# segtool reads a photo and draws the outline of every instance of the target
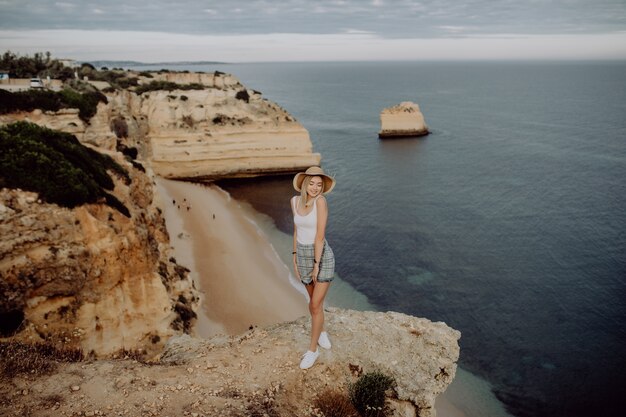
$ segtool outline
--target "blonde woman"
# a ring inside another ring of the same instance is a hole
[[[300,369],[308,369],[314,364],[319,355],[318,345],[326,349],[330,349],[331,345],[328,335],[324,330],[324,314],[323,310],[324,300],[334,276],[335,261],[333,252],[325,238],[325,233],[328,216],[328,207],[324,195],[332,191],[335,185],[335,180],[329,176],[319,167],[314,166],[296,175],[293,180],[293,187],[301,194],[290,199],[294,218],[293,257],[294,269],[297,277],[304,284],[310,298],[309,309],[311,316],[311,337],[308,351],[303,356],[300,365]]]

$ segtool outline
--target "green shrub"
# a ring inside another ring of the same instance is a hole
[[[72,89],[67,88],[60,92],[32,90],[12,93],[4,90],[0,90],[0,114],[4,114],[19,111],[32,111],[36,109],[40,109],[46,111],[56,111],[62,108],[75,108],[79,109],[79,116],[82,120],[87,121],[97,112],[97,106],[100,101],[107,103],[106,96],[99,92],[95,91],[89,91],[82,94]]]
[[[97,106],[100,101],[107,103],[108,101],[106,97],[101,92],[97,91],[86,92],[82,94],[69,89],[63,89],[60,93],[64,107],[75,108],[79,108],[79,117],[83,120],[87,121],[97,113]]]
[[[237,92],[235,97],[240,100],[242,100],[246,102],[247,103],[249,103],[250,96],[247,90],[243,89],[243,90]]]
[[[123,77],[117,79],[117,85],[121,88],[127,88],[131,87],[139,85],[138,84],[138,78],[136,77]]]
[[[0,127],[0,187],[18,188],[39,193],[41,200],[70,208],[86,203],[94,203],[104,199],[108,205],[115,208],[123,214],[130,217],[128,209],[116,198],[105,191],[114,189],[114,183],[106,170],[112,170],[129,184],[130,180],[127,172],[111,158],[83,145],[71,134],[52,130],[25,122],[19,122]]]
[[[373,371],[360,376],[357,381],[349,385],[349,397],[352,403],[362,417],[383,417],[389,414],[389,410],[385,403],[385,392],[394,385],[394,379],[378,371]]]
[[[204,85],[197,83],[184,84],[180,84],[168,81],[152,81],[147,84],[143,84],[139,86],[135,90],[137,94],[141,94],[145,92],[163,90],[163,91],[184,90],[201,90],[206,89]]]
[[[63,66],[58,60],[52,60],[49,51],[44,54],[40,52],[34,53],[33,57],[27,56],[20,56],[10,51],[5,51],[0,58],[0,69],[8,71],[11,78],[29,78],[37,76],[49,75],[52,77]]]
[[[0,90],[0,114],[5,114],[17,111],[32,111],[36,109],[40,109],[46,111],[56,111],[63,107],[61,96],[57,93],[46,90],[31,90],[13,93],[5,90]]]
[[[154,78],[152,74],[150,72],[146,71],[143,71],[139,73],[139,75],[147,78]]]

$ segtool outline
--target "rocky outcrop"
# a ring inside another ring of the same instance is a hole
[[[226,357],[242,357],[247,376],[239,389],[244,390],[255,378],[270,374],[296,396],[304,395],[309,401],[329,387],[342,387],[350,374],[377,370],[393,377],[396,382],[394,404],[405,408],[409,402],[418,417],[433,417],[435,399],[454,379],[459,352],[460,333],[441,322],[434,323],[428,320],[393,312],[361,312],[332,308],[327,308],[325,327],[331,336],[333,349],[327,351],[323,350],[317,362],[303,377],[300,371],[293,373],[300,360],[299,354],[309,346],[310,319],[306,317],[290,322],[228,338],[218,337],[202,341],[186,336],[170,339],[160,361],[167,363],[194,365],[201,356],[201,362],[216,364],[219,373],[221,361]],[[286,415],[306,415],[291,403],[295,400],[287,394],[281,409],[291,411]],[[264,365],[246,368],[245,362]]]
[[[113,150],[116,148],[116,143],[117,137],[110,128],[111,106],[99,102],[97,115],[92,118],[89,123],[85,123],[79,116],[79,110],[69,108],[56,111],[43,111],[38,109],[31,112],[19,112],[0,115],[0,124],[7,124],[19,121],[27,121],[51,129],[61,131],[75,135],[79,141],[90,144],[102,149]]]
[[[150,158],[155,173],[166,178],[202,180],[230,177],[238,177],[293,172],[312,165],[319,165],[320,155],[312,152],[312,147],[308,132],[285,111],[274,103],[261,99],[259,94],[247,93],[248,101],[236,97],[242,90],[214,90],[155,92],[141,98],[141,112],[149,120]]]
[[[185,335],[170,339],[159,361],[148,366],[134,361],[100,361],[64,365],[56,374],[35,379],[15,378],[0,409],[6,404],[13,410],[20,411],[26,406],[34,415],[41,407],[51,407],[44,400],[53,396],[58,402],[54,406],[57,415],[69,415],[106,410],[106,414],[136,416],[154,415],[285,416],[303,416],[320,415],[313,410],[315,397],[324,395],[326,389],[346,393],[348,383],[353,382],[361,372],[380,371],[395,378],[395,388],[387,400],[397,416],[435,417],[434,400],[450,383],[455,375],[459,351],[458,340],[461,334],[445,325],[397,313],[360,312],[328,308],[326,323],[333,345],[331,350],[323,350],[316,364],[306,372],[298,369],[300,355],[308,346],[309,320],[305,318],[263,329],[256,328],[238,336],[218,336],[204,341]],[[23,395],[24,390],[33,394]]]
[[[384,109],[381,113],[381,129],[379,133],[379,138],[407,137],[428,135],[429,131],[422,114],[418,105],[412,102],[403,102],[398,105]]]
[[[142,83],[148,83],[153,80],[160,81],[167,81],[182,84],[189,84],[196,83],[204,85],[209,88],[226,89],[239,89],[244,88],[237,78],[232,75],[217,71],[213,73],[170,72],[163,72],[151,73],[152,78],[140,77]]]
[[[166,178],[205,181],[221,178],[240,177],[297,172],[310,166],[320,164],[321,155],[313,152],[308,131],[286,111],[276,104],[263,98],[259,92],[247,89],[232,75],[221,73],[152,73],[153,78],[139,77],[143,85],[152,81],[167,81],[179,84],[202,84],[206,89],[198,90],[151,91],[138,95],[128,89],[107,93],[108,104],[99,103],[97,113],[86,123],[79,119],[77,110],[67,109],[56,112],[35,111],[0,115],[0,123],[25,120],[53,129],[75,134],[80,141],[108,150],[116,149],[119,137],[112,131],[116,119],[129,127],[124,142],[138,148],[143,159],[152,166],[155,173]]]
[[[193,323],[197,294],[185,268],[178,266],[169,255],[169,239],[160,210],[154,203],[152,183],[148,176],[123,159],[120,154],[112,153],[119,163],[125,166],[130,174],[130,184],[114,176],[115,188],[113,193],[129,210],[130,218],[105,204],[87,204],[71,209],[43,203],[35,193],[5,189],[0,190],[0,308],[2,337],[17,333],[14,338],[31,342],[43,340],[82,348],[84,352],[99,356],[112,354],[120,350],[158,352],[168,338],[183,331],[189,331]]]

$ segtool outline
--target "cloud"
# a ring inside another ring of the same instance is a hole
[[[626,59],[626,32],[598,35],[557,35],[495,34],[472,38],[439,38],[427,39],[405,38],[386,38],[371,34],[346,33],[330,34],[296,34],[292,33],[253,35],[220,35],[173,34],[161,32],[94,31],[59,30],[55,31],[3,31],[0,36],[9,49],[29,53],[49,51],[55,56],[69,57],[84,61],[105,59],[118,60],[136,60],[146,62],[211,60],[229,62],[295,61],[406,60],[463,60],[582,59]]]
[[[563,45],[564,53],[555,52],[555,56],[575,56],[576,52],[563,39],[614,39],[626,26],[626,2],[622,0],[464,0],[316,0],[231,0],[227,2],[215,0],[153,0],[149,2],[130,0],[89,1],[90,7],[75,7],[79,3],[73,0],[0,0],[0,27],[3,31],[2,47],[19,51],[7,37],[14,36],[24,40],[25,33],[53,34],[56,40],[64,37],[60,33],[71,33],[94,42],[99,46],[92,51],[71,37],[65,39],[66,45],[44,37],[31,41],[38,51],[52,48],[50,42],[65,55],[98,56],[104,54],[113,59],[116,52],[152,58],[153,52],[143,54],[141,47],[126,47],[122,44],[100,44],[92,35],[133,33],[134,45],[142,39],[148,48],[167,31],[166,40],[173,39],[182,42],[162,51],[185,60],[196,59],[239,61],[244,53],[251,60],[283,60],[316,58],[325,59],[352,57],[356,59],[403,59],[398,44],[406,48],[407,60],[421,57],[415,50],[416,46],[427,47],[431,58],[472,55],[456,49],[452,45],[465,45],[482,57],[489,55],[482,47],[489,44],[499,48],[504,39],[512,43],[505,55],[510,57],[523,39],[544,51],[544,47],[536,42],[538,36],[550,45]],[[621,50],[613,43],[579,52],[580,56],[620,56]],[[229,54],[220,42],[226,42],[237,50],[237,54]],[[545,56],[523,48],[525,56]],[[199,38],[212,48],[194,46]],[[294,51],[283,45],[306,49],[308,53]],[[203,56],[209,50],[223,58]],[[263,42],[278,46],[275,52]],[[324,44],[326,49],[315,49],[318,44]]]
[[[170,0],[109,0],[105,2],[87,2],[105,13],[85,13],[76,1],[36,0],[0,0],[0,28],[30,30],[60,28],[67,29],[165,31],[172,33],[203,34],[263,34],[279,32],[284,33],[334,34],[346,27],[357,27],[361,30],[375,32],[387,38],[426,37],[435,38],[445,36],[451,31],[442,28],[464,27],[471,21],[472,33],[500,33],[507,30],[518,33],[539,34],[583,33],[604,33],[623,29],[626,24],[626,3],[622,0],[497,0],[318,0],[314,2],[307,0],[230,0],[226,2],[214,0],[183,0],[175,3]],[[206,15],[220,16],[207,25]]]
[[[66,2],[55,2],[54,5],[61,8],[75,8],[76,6],[75,4]]]

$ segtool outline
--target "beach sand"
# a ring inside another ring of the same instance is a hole
[[[207,337],[221,333],[232,335],[245,331],[252,325],[263,326],[295,319],[308,313],[306,296],[290,283],[290,271],[277,254],[265,233],[256,225],[250,214],[251,208],[245,204],[241,205],[219,187],[157,178],[157,184],[172,247],[178,263],[190,269],[196,286],[203,293],[202,306],[195,329],[197,337]],[[466,417],[465,413],[453,405],[444,393],[438,397],[436,404],[438,417]]]
[[[234,200],[224,191],[217,187],[162,179],[157,179],[157,184],[163,203],[164,213],[172,247],[178,263],[189,268],[199,290],[203,293],[202,308],[196,327],[196,336],[205,337],[219,333],[236,334],[245,331],[251,326],[265,326],[285,321],[289,321],[308,314],[307,299],[289,281],[290,271],[280,259],[267,239]]]

